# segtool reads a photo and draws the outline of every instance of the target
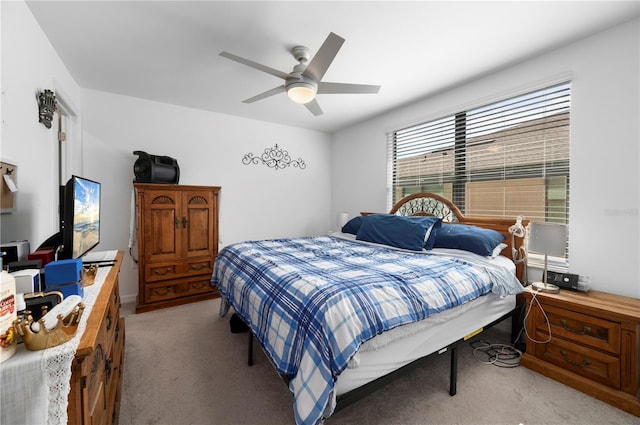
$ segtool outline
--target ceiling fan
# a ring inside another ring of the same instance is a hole
[[[343,83],[323,82],[322,79],[345,40],[331,32],[314,57],[309,61],[309,48],[302,46],[296,46],[290,51],[299,63],[295,65],[292,72],[286,73],[224,51],[219,54],[226,58],[254,68],[285,80],[284,84],[245,100],[242,103],[252,103],[285,91],[292,101],[302,104],[315,116],[321,115],[323,112],[315,98],[316,94],[359,94],[366,93],[373,94],[378,93],[380,86]]]

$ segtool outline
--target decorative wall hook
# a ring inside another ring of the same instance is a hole
[[[301,169],[306,169],[305,161],[300,158],[292,161],[288,151],[279,148],[276,143],[275,146],[270,148],[266,148],[262,154],[258,157],[252,153],[248,153],[243,157],[242,161],[245,165],[262,163],[270,168],[273,168],[277,170],[286,168],[292,165]]]
[[[39,122],[43,123],[47,128],[51,128],[52,124],[53,115],[57,108],[57,104],[55,94],[50,90],[46,89],[38,94],[39,118]]]

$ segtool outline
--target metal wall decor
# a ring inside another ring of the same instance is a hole
[[[54,93],[50,90],[46,89],[38,94],[39,118],[39,122],[40,122],[50,129],[52,124],[53,115],[57,108],[56,98]]]
[[[247,165],[252,164],[257,164],[261,163],[269,167],[277,170],[286,168],[292,165],[301,169],[305,169],[306,165],[303,159],[299,158],[296,160],[292,160],[287,150],[279,148],[276,143],[275,146],[270,148],[266,148],[260,156],[256,156],[252,153],[246,153],[242,159],[243,164]]]

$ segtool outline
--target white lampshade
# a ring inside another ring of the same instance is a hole
[[[313,100],[316,94],[317,86],[307,82],[301,81],[287,85],[287,94],[290,99],[294,102],[301,104],[305,104]]]
[[[528,250],[534,252],[544,254],[544,263],[543,276],[541,282],[534,282],[532,285],[536,290],[545,292],[556,293],[560,290],[558,286],[547,283],[548,265],[548,256],[564,256],[567,236],[567,230],[565,225],[549,223],[532,222],[530,224],[528,244]]]
[[[342,212],[338,214],[338,220],[339,228],[341,228],[348,222],[349,218],[349,214],[346,212]]]
[[[567,234],[567,230],[566,225],[562,224],[534,222],[531,222],[528,244],[528,250],[534,252],[545,254],[552,256],[563,257],[565,253]]]

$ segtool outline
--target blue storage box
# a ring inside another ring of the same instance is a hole
[[[73,259],[54,261],[45,265],[45,287],[47,291],[52,291],[56,290],[62,292],[65,297],[72,294],[83,296],[84,292],[83,273],[83,268],[82,261],[79,257],[78,259]]]
[[[47,291],[58,291],[63,294],[63,298],[67,298],[70,295],[79,295],[80,297],[84,297],[84,287],[83,282],[74,282],[72,283],[63,284],[55,285],[47,285]]]

